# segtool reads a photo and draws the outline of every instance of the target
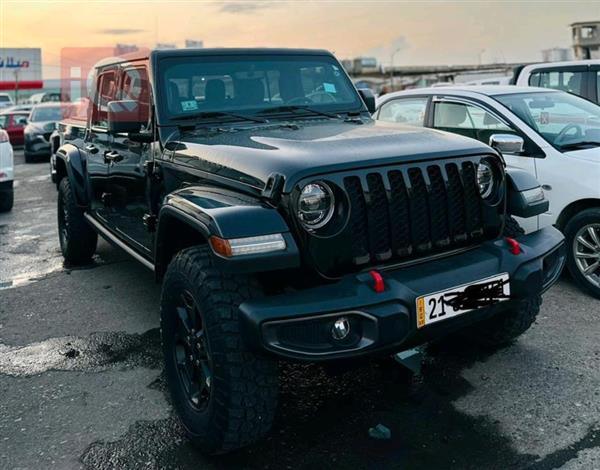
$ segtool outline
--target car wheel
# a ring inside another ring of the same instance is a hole
[[[63,178],[59,184],[58,205],[57,209],[59,238],[62,255],[67,262],[74,265],[86,264],[90,262],[96,249],[97,241],[97,234],[87,222],[85,219],[83,210],[76,203],[68,178]]]
[[[276,361],[255,354],[247,349],[241,336],[238,307],[244,300],[260,295],[259,286],[249,277],[222,273],[212,265],[212,258],[207,245],[186,249],[177,254],[169,265],[164,279],[161,301],[161,329],[167,381],[175,408],[187,433],[196,447],[206,454],[224,453],[249,445],[263,436],[270,430],[275,414],[278,390],[278,371]]]
[[[0,213],[9,211],[12,209],[14,201],[14,191],[12,190],[7,190],[9,191],[1,192],[0,195]]]
[[[591,208],[583,211],[574,216],[567,224],[564,231],[567,244],[567,266],[572,276],[581,287],[596,297],[600,298],[600,208]]]

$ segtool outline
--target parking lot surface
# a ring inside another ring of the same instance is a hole
[[[358,369],[333,371],[319,366],[282,364],[281,394],[277,421],[269,437],[252,448],[222,457],[205,458],[191,447],[174,416],[162,375],[158,310],[159,288],[150,272],[101,240],[93,265],[78,270],[63,266],[56,233],[56,189],[50,181],[48,163],[24,165],[22,152],[17,152],[15,202],[13,212],[0,215],[0,469],[141,468],[328,468],[585,469],[600,468],[600,302],[579,291],[566,277],[545,295],[542,310],[534,327],[512,346],[494,352],[468,346],[435,345],[427,350],[422,376],[408,380],[403,370],[391,360],[363,363]],[[381,423],[391,430],[390,440],[374,440],[368,429]]]

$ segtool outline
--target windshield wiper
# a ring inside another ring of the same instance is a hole
[[[269,108],[259,112],[258,114],[272,114],[282,112],[307,111],[314,114],[336,119],[343,119],[343,117],[338,114],[331,113],[317,110],[309,106],[299,105],[283,105]]]
[[[228,117],[246,121],[264,123],[269,123],[266,119],[228,112],[222,111],[205,111],[189,114],[182,114],[173,116],[172,119],[177,120],[191,120],[207,118],[211,118]]]
[[[560,145],[559,148],[561,150],[570,150],[589,147],[596,147],[600,146],[600,142],[594,141],[581,141],[583,142],[567,143],[569,144]]]

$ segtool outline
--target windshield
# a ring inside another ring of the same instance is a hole
[[[531,92],[497,96],[495,98],[503,104],[535,130],[551,144],[559,149],[600,146],[600,106],[576,96],[561,92]]]
[[[362,109],[362,102],[352,84],[337,61],[330,56],[306,55],[274,55],[270,56],[252,55],[223,55],[225,56],[169,57],[160,61],[159,85],[164,89],[158,96],[163,97],[159,105],[165,119],[176,119],[206,113],[238,113],[246,115],[259,114],[270,109],[285,106],[298,106],[326,112],[358,111]]]
[[[10,102],[10,97],[6,95],[0,95],[0,102]]]
[[[36,107],[32,110],[31,115],[29,121],[32,122],[55,121],[59,121],[67,115],[67,106],[56,106],[40,107]]]

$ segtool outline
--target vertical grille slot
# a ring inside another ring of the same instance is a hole
[[[388,173],[390,188],[390,222],[393,246],[394,253],[404,257],[412,253],[409,204],[407,188],[402,173],[396,169]]]
[[[458,167],[455,163],[445,165],[448,178],[448,216],[450,224],[450,233],[452,238],[458,242],[465,241],[467,237],[465,207],[464,191]]]
[[[430,210],[431,236],[434,244],[440,247],[444,247],[450,244],[446,185],[440,167],[436,165],[427,167],[430,183],[430,190],[429,194]]]
[[[429,210],[428,193],[426,184],[421,171],[419,168],[409,168],[408,174],[411,187],[410,192],[409,204],[411,216],[411,234],[413,242],[417,250],[422,251],[431,249],[430,236]]]
[[[480,236],[483,232],[481,225],[482,221],[481,200],[477,184],[475,167],[472,162],[463,162],[462,167],[462,173],[465,197],[466,219],[466,227],[468,235],[475,237]]]
[[[368,228],[370,247],[370,251],[378,261],[383,261],[389,259],[392,255],[389,235],[390,231],[390,226],[388,204],[385,187],[382,180],[382,176],[378,173],[371,173],[367,175],[367,184],[369,189],[368,206]]]
[[[368,263],[370,259],[368,248],[369,244],[368,240],[367,225],[368,221],[367,208],[360,180],[357,176],[353,176],[344,178],[344,184],[349,198],[351,210],[350,211],[350,222],[352,229],[352,254],[354,264],[359,265]]]

